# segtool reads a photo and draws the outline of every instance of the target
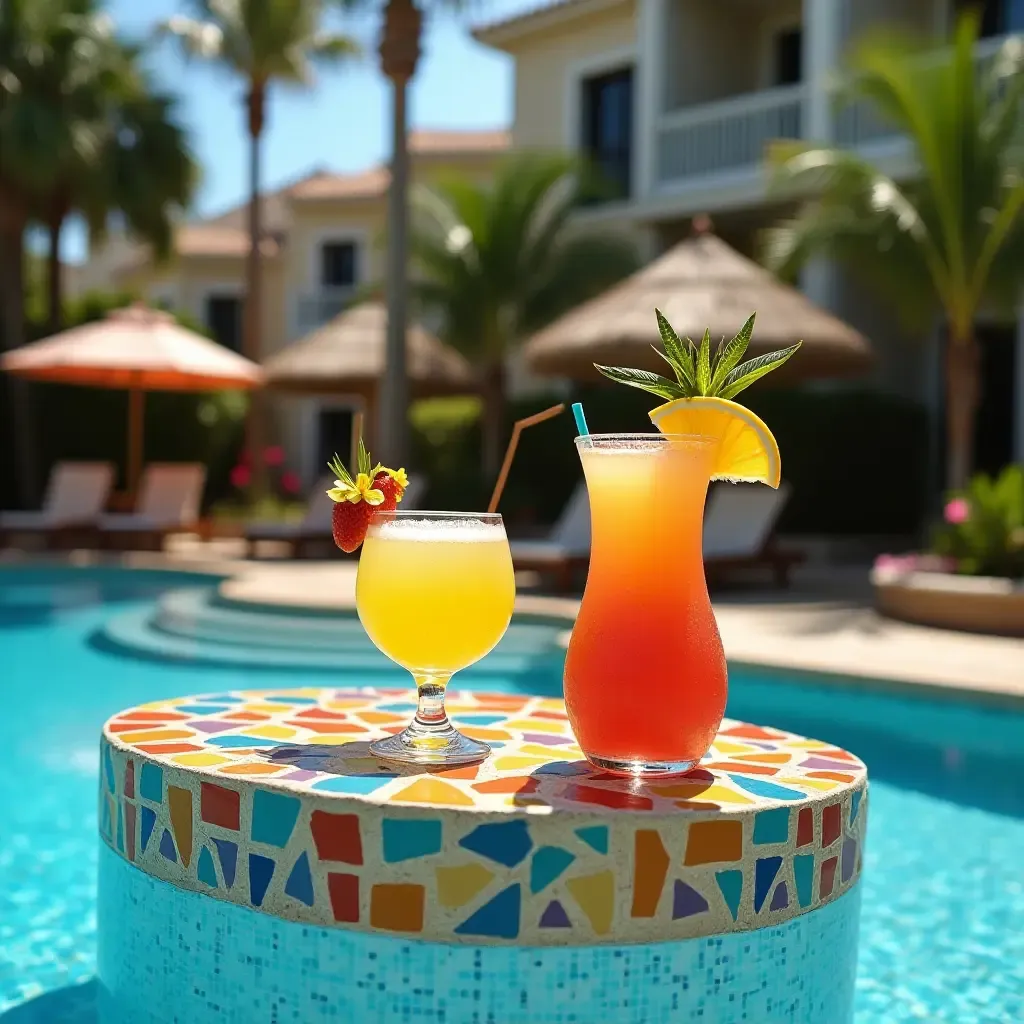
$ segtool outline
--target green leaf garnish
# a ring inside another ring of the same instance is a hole
[[[667,400],[704,396],[731,399],[761,377],[782,365],[801,347],[801,343],[739,363],[750,343],[755,321],[755,313],[751,315],[729,343],[721,342],[712,353],[710,331],[706,329],[698,347],[688,338],[685,345],[659,309],[655,309],[657,324],[665,352],[653,346],[658,355],[672,367],[677,382],[645,370],[594,364],[596,369],[611,380],[647,391]]]
[[[683,387],[662,376],[645,370],[603,366],[599,364],[594,364],[596,369],[607,377],[616,382],[639,388],[669,400],[686,397],[686,392]]]

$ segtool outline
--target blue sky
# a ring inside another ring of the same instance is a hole
[[[347,67],[322,74],[311,92],[277,88],[271,98],[264,147],[264,180],[270,188],[317,166],[346,171],[362,169],[386,158],[390,104],[386,85],[378,71],[376,50],[378,14],[331,21],[361,41],[365,56]],[[477,44],[469,35],[468,26],[537,5],[539,0],[493,0],[472,5],[469,14],[436,13],[427,17],[421,64],[411,93],[411,124],[421,128],[490,128],[508,126],[512,115],[512,63],[506,56]],[[168,42],[156,52],[150,62],[159,83],[181,97],[180,116],[188,128],[203,171],[197,205],[199,212],[217,211],[244,198],[247,164],[240,82],[217,70],[194,62],[186,64]],[[161,20],[189,9],[181,0],[110,0],[108,7],[120,30],[135,36],[145,35]],[[76,260],[84,256],[84,238],[78,229],[66,232],[65,257]]]

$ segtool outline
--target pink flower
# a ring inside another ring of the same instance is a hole
[[[282,465],[285,456],[284,449],[278,445],[266,447],[263,455],[265,464],[270,467],[276,467]]]
[[[280,483],[282,488],[286,493],[293,494],[299,493],[301,486],[301,481],[297,473],[290,471],[286,471],[281,476]]]
[[[945,506],[944,511],[944,518],[947,523],[954,525],[962,524],[968,520],[970,516],[970,509],[967,500],[962,498],[958,498],[949,501]]]
[[[238,489],[243,489],[248,486],[251,480],[251,471],[247,465],[239,464],[232,469],[230,476],[230,481],[233,486]]]

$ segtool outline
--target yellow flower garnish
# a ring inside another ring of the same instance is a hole
[[[384,469],[396,482],[403,491],[408,487],[408,477],[404,468],[400,468],[397,470]]]
[[[327,492],[328,496],[335,502],[347,501],[354,504],[364,500],[370,505],[375,506],[381,504],[385,499],[384,493],[379,489],[372,487],[372,480],[368,474],[359,473],[351,485],[346,484],[341,480],[335,480],[336,486]]]

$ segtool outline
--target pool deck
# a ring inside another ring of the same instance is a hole
[[[809,565],[797,570],[791,590],[751,589],[716,592],[713,603],[727,655],[733,663],[868,679],[885,688],[926,687],[938,696],[966,690],[985,695],[997,703],[1024,704],[1024,640],[936,629],[887,619],[874,612],[866,568]],[[268,605],[315,611],[351,610],[355,605],[355,561],[265,562],[243,561],[212,546],[200,550],[191,547],[162,555],[142,554],[123,556],[113,564],[206,572],[227,577],[220,585],[222,597],[241,604]],[[568,631],[579,607],[579,597],[542,596],[528,590],[530,579],[523,579],[517,606],[519,612],[564,617]],[[110,559],[82,552],[71,556],[72,564],[108,564]],[[0,566],[23,560],[0,557]]]

